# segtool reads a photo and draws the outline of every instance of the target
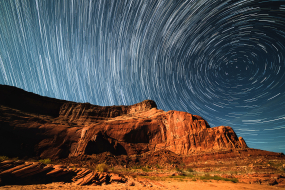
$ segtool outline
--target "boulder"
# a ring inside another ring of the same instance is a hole
[[[268,183],[270,185],[275,185],[279,183],[275,180],[275,179],[271,179]]]

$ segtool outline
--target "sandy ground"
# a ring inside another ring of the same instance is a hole
[[[120,184],[122,183],[108,185],[96,186],[82,186],[72,185],[68,183],[64,184],[60,182],[57,182],[49,184],[27,185],[8,185],[0,187],[0,189],[24,190],[41,189],[49,189],[72,190],[86,190],[90,189],[99,190],[139,190],[150,189],[148,190],[165,189],[188,189],[203,190],[207,189],[216,190],[224,190],[222,189],[231,190],[268,190],[285,189],[280,187],[264,185],[254,184],[237,183],[222,181],[202,181],[145,181],[143,184],[137,181],[134,181],[135,186],[129,186],[130,183],[126,184]]]

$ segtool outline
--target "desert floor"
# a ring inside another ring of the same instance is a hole
[[[188,189],[203,190],[207,189],[216,190],[224,190],[222,189],[231,190],[244,190],[242,189],[251,190],[266,190],[285,189],[279,187],[266,185],[254,184],[236,183],[224,181],[205,181],[199,180],[197,181],[148,181],[143,184],[134,181],[135,186],[131,186],[128,184],[124,184],[122,183],[106,185],[98,186],[82,186],[72,185],[69,183],[56,182],[48,184],[26,185],[8,185],[0,187],[0,189],[24,190],[41,189],[49,189],[72,190],[83,190],[87,189],[102,190],[134,190],[147,189],[151,190],[160,189]]]

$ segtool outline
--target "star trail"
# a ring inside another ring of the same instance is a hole
[[[78,102],[89,102],[100,106],[115,105],[130,105],[152,98],[157,104],[159,109],[184,111],[201,116],[208,121],[211,127],[223,125],[232,127],[238,135],[244,138],[249,147],[278,152],[285,152],[285,1],[245,0],[186,0],[180,1],[166,0],[19,0],[0,0],[0,83],[15,86],[41,95]]]

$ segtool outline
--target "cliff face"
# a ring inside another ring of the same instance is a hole
[[[166,112],[153,108],[148,111],[133,114],[133,115],[120,116],[97,124],[92,124],[83,128],[78,143],[74,145],[71,155],[76,156],[84,154],[96,154],[108,149],[108,151],[118,154],[121,152],[129,154],[137,154],[149,151],[156,151],[162,149],[167,149],[179,154],[189,154],[203,151],[205,152],[236,148],[248,148],[242,137],[238,138],[232,128],[223,126],[210,128],[207,122],[199,116],[193,115],[185,112],[173,111]],[[100,147],[103,143],[106,147],[104,148]]]
[[[232,128],[223,126],[211,128],[205,120],[199,116],[184,112],[176,111],[170,111],[166,112],[158,109],[154,101],[150,100],[146,100],[140,103],[129,106],[108,106],[104,107],[85,103],[78,103],[48,98],[37,95],[12,87],[1,85],[0,106],[0,151],[3,155],[16,156],[29,156],[50,157],[57,158],[71,156],[78,156],[86,154],[95,154],[108,151],[114,154],[126,154],[130,155],[163,149],[167,149],[177,153],[185,155],[200,152],[207,152],[238,148],[248,148],[242,137],[238,138]]]

